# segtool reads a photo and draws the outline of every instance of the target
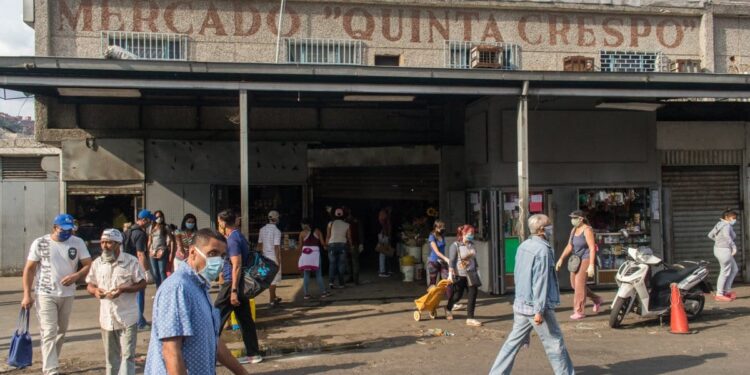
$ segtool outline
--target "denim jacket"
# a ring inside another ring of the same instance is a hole
[[[517,250],[514,272],[515,284],[515,301],[514,306],[522,306],[524,310],[534,314],[541,313],[548,309],[553,309],[560,304],[559,284],[555,270],[555,259],[553,250],[550,244],[541,237],[534,235],[522,243]]]

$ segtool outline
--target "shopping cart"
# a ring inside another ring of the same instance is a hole
[[[420,321],[422,317],[422,312],[427,311],[431,320],[437,318],[437,310],[439,305],[446,293],[446,289],[452,284],[451,278],[439,281],[436,286],[431,286],[426,294],[415,301],[416,309],[413,315],[415,321]]]

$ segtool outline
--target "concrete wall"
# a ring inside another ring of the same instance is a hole
[[[746,124],[743,122],[657,122],[657,148],[660,150],[741,150],[746,148]],[[710,138],[710,142],[706,141]]]
[[[403,66],[440,67],[444,65],[444,41],[506,42],[520,45],[523,50],[524,70],[561,70],[564,57],[570,55],[598,56],[600,50],[664,51],[670,58],[699,58],[704,54],[699,49],[701,9],[688,9],[665,12],[663,8],[640,7],[641,2],[617,2],[613,4],[633,4],[637,7],[604,5],[575,1],[588,4],[534,4],[530,2],[489,2],[475,1],[459,2],[425,1],[414,7],[414,2],[372,0],[364,4],[333,0],[329,1],[294,1],[287,4],[283,21],[282,36],[292,38],[326,38],[364,41],[366,65],[374,65],[375,54],[400,55]],[[260,1],[251,3],[227,0],[199,1],[156,0],[147,2],[91,0],[37,1],[37,54],[44,55],[89,57],[102,57],[100,31],[107,30],[183,34],[189,37],[189,60],[200,61],[274,62],[278,2]]]

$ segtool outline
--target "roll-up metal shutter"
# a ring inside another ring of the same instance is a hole
[[[114,182],[101,181],[97,182],[68,182],[67,187],[67,191],[69,195],[142,195],[144,191],[144,184],[141,182]]]
[[[350,167],[315,169],[313,173],[313,194],[320,198],[358,199],[401,200],[439,200],[439,169],[437,165],[418,165],[416,166],[382,167]]]
[[[674,262],[686,260],[706,260],[710,262],[710,277],[716,277],[718,273],[718,264],[713,254],[713,242],[706,236],[718,221],[722,211],[731,208],[739,212],[738,224],[734,226],[737,235],[738,255],[742,253],[743,226],[740,207],[741,199],[739,167],[726,167],[667,167],[663,169],[662,180],[664,189],[669,189],[671,216],[671,240]],[[737,259],[738,264],[744,264],[741,260],[739,255]]]

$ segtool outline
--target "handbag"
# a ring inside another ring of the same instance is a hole
[[[255,252],[252,265],[245,268],[242,273],[242,280],[241,295],[246,299],[252,299],[270,287],[271,284],[279,271],[279,265],[275,262],[259,253]]]
[[[32,340],[29,332],[29,310],[22,308],[19,315],[16,329],[11,339],[10,345],[10,349],[7,362],[9,365],[18,368],[24,368],[30,366],[32,363]]]
[[[579,269],[581,264],[581,257],[577,255],[573,254],[569,257],[567,267],[569,272],[574,273],[578,272]]]

